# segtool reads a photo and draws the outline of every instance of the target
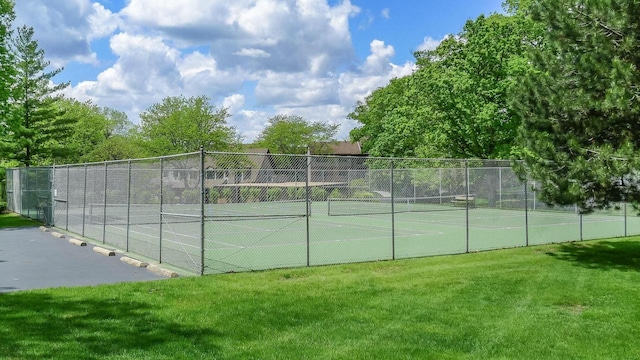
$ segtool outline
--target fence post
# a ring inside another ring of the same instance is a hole
[[[106,241],[106,224],[107,202],[107,192],[108,170],[108,165],[105,161],[104,174],[104,190],[103,199],[104,203],[103,208],[103,220],[102,227],[103,225],[102,238],[103,245]]]
[[[86,200],[87,180],[87,166],[88,165],[84,164],[84,175],[83,196],[83,202],[82,223],[82,234],[81,234],[84,238],[85,234],[86,212]]]
[[[470,248],[469,245],[469,198],[470,192],[469,175],[468,160],[465,160],[465,180],[466,190],[465,213],[466,221],[466,252],[468,253]]]
[[[528,213],[528,180],[529,179],[525,178],[524,186],[525,204],[525,246],[529,246],[529,234]]]
[[[164,193],[163,188],[163,176],[164,158],[160,157],[160,187],[159,222],[159,250],[158,248],[159,254],[158,259],[159,263],[162,263],[162,251],[163,219],[163,201],[164,201],[163,197]]]
[[[624,235],[625,237],[628,236],[627,233],[627,209],[628,205],[625,199],[624,206]]]
[[[26,185],[24,193],[26,193],[27,215],[27,217],[31,218],[30,211],[30,197],[31,197],[29,189],[30,189],[30,183],[29,178],[30,172],[28,167],[27,167],[24,172],[25,173]]]
[[[205,155],[203,145],[200,148],[200,181],[201,185],[200,212],[200,275],[204,275],[205,263],[205,252],[204,248],[205,240],[205,194],[206,190],[205,183]]]
[[[129,252],[130,221],[131,199],[131,180],[132,176],[131,171],[131,160],[128,160],[128,164],[127,175],[128,179],[127,190],[127,212],[126,235],[126,251]]]
[[[390,164],[390,171],[391,169],[390,178],[390,182],[391,204],[391,225],[392,235],[391,239],[392,251],[392,259],[395,260],[395,206],[394,183],[394,161],[395,160],[391,159]]]
[[[306,260],[307,266],[310,266],[310,217],[311,213],[310,200],[310,189],[309,180],[311,159],[310,154],[310,149],[311,148],[307,147],[306,162],[307,171],[306,182]]]
[[[69,231],[68,230],[69,216],[69,211],[70,203],[69,199],[70,199],[69,193],[70,187],[69,182],[70,184],[70,167],[71,166],[67,165],[67,174],[66,195],[66,213],[65,230]]]
[[[502,167],[498,167],[499,173],[499,207],[501,210],[502,206]]]

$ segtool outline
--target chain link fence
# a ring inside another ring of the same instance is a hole
[[[484,160],[400,159],[342,156],[290,155],[198,152],[169,157],[37,168],[8,169],[7,174],[7,205],[13,211],[108,245],[198,274],[204,274],[394,259],[458,253],[568,241],[640,234],[640,220],[624,205],[582,216],[576,207],[549,207],[537,199],[538,184],[534,181],[521,181],[508,162]]]

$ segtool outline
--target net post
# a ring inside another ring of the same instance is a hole
[[[66,213],[65,230],[69,231],[68,230],[69,216],[69,210],[70,204],[69,197],[70,199],[69,193],[70,187],[69,182],[70,184],[70,166],[66,164],[67,170],[67,175],[66,194],[66,201],[67,199],[66,208]]]
[[[470,190],[469,177],[469,173],[468,160],[465,160],[465,183],[466,191],[465,206],[466,228],[466,251],[468,254],[469,250],[469,200]]]
[[[200,204],[200,270],[200,275],[204,275],[205,263],[205,253],[204,249],[205,237],[205,190],[206,192],[205,183],[205,153],[202,145],[200,148],[200,185],[201,189]]]
[[[84,164],[84,175],[83,196],[83,200],[82,229],[82,234],[81,234],[84,238],[85,234],[86,214],[86,203],[87,177],[87,173],[88,169],[87,168],[87,164]]]
[[[164,184],[163,183],[163,176],[164,158],[160,157],[160,187],[159,222],[159,240],[158,259],[159,263],[162,263],[162,245],[163,225],[162,227],[163,221],[163,203],[164,199],[163,198],[164,193],[163,188]]]
[[[392,234],[391,238],[392,254],[392,259],[395,260],[395,206],[394,183],[394,162],[393,157],[390,161],[390,171],[391,169],[390,178],[390,182],[391,204],[391,228]]]
[[[107,184],[108,176],[107,178],[108,168],[108,164],[106,161],[104,164],[104,185],[103,202],[104,200],[103,207],[103,219],[102,228],[103,226],[102,233],[102,243],[104,244],[106,241],[106,228],[107,196]]]
[[[129,244],[130,228],[130,224],[131,196],[131,181],[132,177],[131,170],[131,160],[128,160],[127,177],[128,177],[127,192],[127,211],[126,234],[126,251],[129,252]]]

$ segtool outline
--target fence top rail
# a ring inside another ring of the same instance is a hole
[[[290,154],[250,152],[226,152],[206,151],[203,153],[207,155],[244,156],[269,156],[280,157],[305,158],[309,157],[314,158],[356,159],[371,161],[400,162],[402,161],[429,162],[456,162],[460,163],[479,162],[485,163],[490,162],[505,164],[505,167],[510,167],[514,162],[518,163],[523,160],[485,159],[478,159],[468,158],[464,159],[446,158],[424,158],[408,157],[404,158],[400,157],[375,157],[363,155],[342,155],[320,154]],[[68,164],[57,164],[41,166],[19,167],[8,168],[5,170],[34,169],[51,169],[72,167],[89,166],[116,164],[125,164],[131,162],[140,162],[200,155],[202,152],[192,152],[153,157],[103,161],[101,162],[92,162]]]

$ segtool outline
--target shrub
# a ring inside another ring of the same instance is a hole
[[[207,202],[210,203],[216,203],[217,201],[220,197],[220,192],[217,190],[213,188],[208,188],[207,191]]]
[[[200,202],[200,191],[196,189],[187,189],[182,192],[182,201],[183,203],[192,204],[196,204]]]
[[[311,199],[314,201],[325,201],[327,198],[327,191],[321,188],[313,187],[315,188],[311,188]]]
[[[228,200],[231,199],[233,192],[230,188],[223,188],[220,192],[220,198],[223,198]]]
[[[342,196],[342,194],[339,189],[335,189],[330,193],[329,198],[341,198]]]
[[[354,198],[373,198],[376,196],[372,193],[367,191],[355,191],[353,195]]]
[[[256,188],[242,187],[240,190],[240,195],[241,201],[246,202],[252,202],[257,201],[260,195],[260,189]]]
[[[282,199],[282,197],[283,189],[279,188],[271,188],[267,190],[267,197],[268,201],[277,201]]]

